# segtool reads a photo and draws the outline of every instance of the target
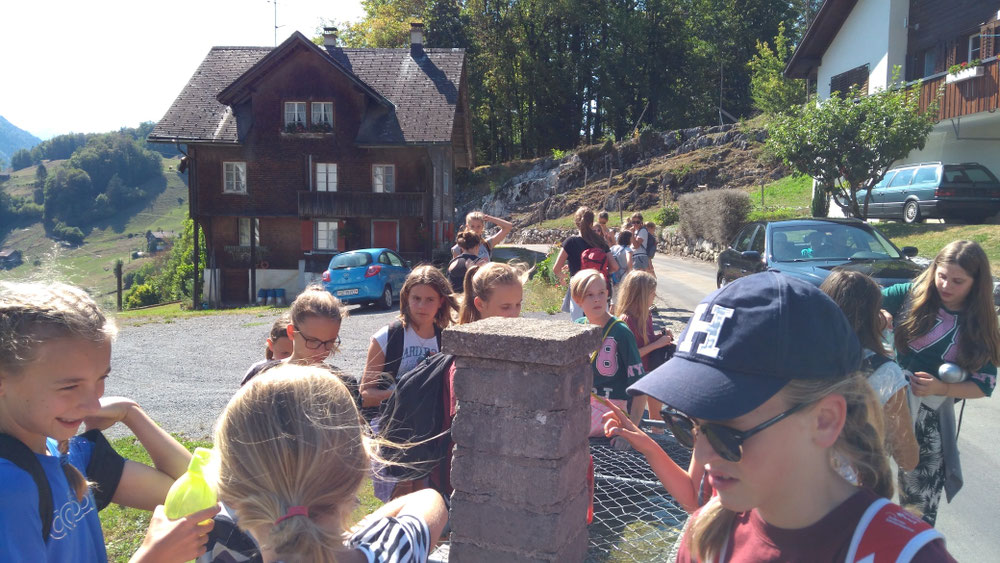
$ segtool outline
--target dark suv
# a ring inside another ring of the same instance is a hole
[[[868,217],[873,218],[900,219],[908,223],[919,222],[926,218],[964,219],[970,222],[981,222],[985,219],[1000,212],[1000,181],[985,167],[979,163],[945,164],[936,162],[908,165],[889,170],[878,184],[872,188]],[[858,202],[862,206],[867,190],[859,190],[857,194]]]

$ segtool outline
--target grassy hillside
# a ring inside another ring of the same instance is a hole
[[[115,217],[94,227],[87,235],[83,245],[73,248],[67,247],[47,237],[41,223],[13,231],[0,243],[2,247],[22,250],[24,264],[12,270],[0,270],[0,279],[60,280],[80,285],[101,297],[106,304],[114,302],[115,278],[112,270],[115,259],[125,260],[125,272],[136,270],[145,262],[165,257],[165,251],[153,257],[130,260],[132,251],[146,249],[145,234],[147,230],[181,231],[188,209],[186,177],[177,172],[178,158],[163,158],[164,175],[141,186],[146,192],[157,194],[152,200],[129,209]],[[13,193],[21,184],[8,187],[9,182],[3,185]],[[33,182],[34,170],[32,166],[28,174]]]
[[[37,166],[30,166],[23,169],[13,172],[9,180],[0,185],[0,189],[13,196],[31,196],[35,186],[36,174]],[[43,161],[49,175],[54,174],[68,159],[60,160],[47,160]]]

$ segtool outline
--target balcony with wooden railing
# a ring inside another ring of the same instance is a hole
[[[300,217],[337,217],[384,218],[423,217],[425,208],[425,192],[403,192],[383,193],[348,191],[327,192],[321,191],[298,191],[298,212]]]
[[[995,57],[980,64],[983,69],[981,75],[947,84],[948,72],[939,73],[923,79],[920,83],[920,111],[926,111],[941,89],[941,96],[938,100],[938,109],[937,120],[951,119],[986,111],[995,111],[1000,103],[1000,61]]]

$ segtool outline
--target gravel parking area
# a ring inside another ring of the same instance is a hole
[[[174,319],[170,321],[131,319],[120,322],[118,338],[112,348],[112,372],[106,384],[106,396],[126,396],[136,401],[166,430],[193,439],[210,439],[215,420],[239,386],[239,382],[249,366],[264,358],[265,340],[271,325],[281,314],[281,308],[267,313],[238,313]],[[340,332],[342,343],[340,351],[327,361],[345,372],[360,378],[371,335],[398,316],[398,310],[386,311],[352,306]],[[662,308],[655,318],[656,329],[669,328],[678,336],[689,312]],[[569,320],[569,314],[525,313],[523,316]],[[107,432],[112,438],[128,435],[127,428],[118,424]]]
[[[138,320],[128,320],[121,323],[118,338],[112,348],[112,372],[106,384],[106,396],[119,395],[134,399],[166,430],[194,439],[210,438],[215,419],[238,388],[240,379],[251,364],[264,358],[265,340],[271,325],[283,310],[275,309],[273,313],[231,314],[176,319],[170,322]],[[328,361],[350,374],[360,376],[366,356],[369,339],[374,332],[394,318],[399,311],[380,311],[353,306],[341,329],[342,350]],[[108,432],[115,437],[127,435],[128,430],[119,424]]]

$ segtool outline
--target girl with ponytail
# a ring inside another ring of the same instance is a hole
[[[514,266],[503,263],[492,262],[469,267],[464,279],[464,295],[459,314],[459,324],[464,324],[495,316],[512,318],[520,316],[523,294],[523,286],[525,274],[519,265]]]
[[[132,561],[188,560],[203,554],[207,533],[212,529],[211,518],[219,509],[213,508],[172,522],[164,518],[161,505],[172,482],[186,471],[191,454],[153,422],[133,401],[121,398],[101,399],[110,370],[111,343],[116,333],[115,325],[83,290],[63,284],[0,283],[0,499],[0,538],[0,561],[106,561],[106,554],[98,511],[110,503],[156,511],[147,537]],[[99,432],[117,422],[124,422],[148,451],[156,469],[121,458]],[[84,423],[89,431],[77,437],[76,433]]]
[[[240,389],[227,406],[216,425],[214,441],[219,461],[218,497],[234,512],[239,526],[258,542],[263,562],[332,563],[338,561],[397,561],[401,563],[424,562],[448,519],[442,495],[429,488],[394,499],[351,529],[350,517],[357,505],[357,493],[369,474],[372,459],[378,459],[378,440],[369,437],[352,396],[341,380],[320,367],[284,364],[268,370]]]
[[[619,270],[618,262],[609,256],[610,248],[604,238],[594,230],[594,212],[588,207],[582,206],[575,212],[574,221],[579,233],[564,240],[555,262],[552,267],[552,271],[559,280],[564,283],[574,276],[583,268],[582,259],[584,252],[590,249],[598,249],[607,262],[608,271],[611,275]],[[568,288],[563,302],[562,311],[569,312],[573,321],[584,317],[583,310],[575,303]]]
[[[816,287],[772,271],[742,278],[710,295],[697,307],[672,359],[627,389],[631,395],[645,394],[665,403],[665,424],[680,444],[693,448],[692,467],[703,471],[711,493],[706,503],[691,517],[679,545],[677,561],[952,561],[940,533],[888,499],[894,490],[882,434],[882,410],[861,369],[862,352],[856,334],[837,305]],[[641,444],[634,429],[621,424],[609,413],[605,428],[609,435],[622,435]]]

